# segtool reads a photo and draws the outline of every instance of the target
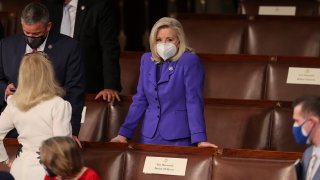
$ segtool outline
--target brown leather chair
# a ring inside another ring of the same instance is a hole
[[[228,157],[222,157],[214,156],[213,171],[212,179],[235,180],[235,179],[240,180],[257,180],[255,179],[264,180],[283,180],[287,179],[293,180],[297,179],[296,172],[294,164],[295,160],[288,160],[264,159],[250,158]]]
[[[121,180],[123,176],[123,169],[125,162],[125,153],[127,149],[127,144],[119,144],[121,143],[113,144],[108,143],[104,144],[99,144],[95,145],[90,143],[83,143],[82,154],[84,159],[85,165],[93,169],[100,176],[102,180]]]
[[[246,15],[258,15],[260,5],[261,6],[292,6],[296,7],[296,16],[318,16],[318,7],[319,3],[317,1],[313,1],[285,0],[278,1],[274,0],[258,0],[260,1],[254,0],[249,0],[245,1],[240,1],[239,6],[239,14]]]
[[[266,83],[265,100],[286,101],[292,101],[298,97],[305,95],[315,94],[315,95],[319,94],[320,90],[320,85],[291,84],[286,84],[288,73],[289,67],[320,68],[320,63],[318,58],[308,58],[286,57],[279,57],[269,63],[267,74]]]
[[[181,152],[173,153],[154,152],[142,151],[128,151],[125,156],[126,161],[124,169],[124,179],[133,180],[164,180],[162,179],[171,180],[194,180],[196,179],[207,180],[211,179],[212,155],[182,155],[183,149]],[[182,158],[186,158],[188,159],[186,171],[186,176],[173,176],[153,174],[143,174],[143,168],[146,156],[165,157]]]
[[[140,71],[140,61],[142,54],[142,52],[122,52],[119,59],[121,72],[121,81],[122,89],[121,94],[130,95],[132,95],[136,93],[136,91],[138,83]]]
[[[215,144],[220,147],[227,148],[235,148],[258,149],[268,149],[269,134],[269,130],[271,126],[270,121],[270,113],[274,104],[254,103],[247,103],[247,101],[237,101],[229,100],[231,101],[222,100],[222,102],[216,102],[212,100],[212,102],[206,102],[205,107],[204,113],[206,122],[206,130],[209,141]]]
[[[291,107],[276,107],[272,113],[273,113],[271,117],[271,123],[272,125],[270,131],[270,146],[269,150],[282,151],[289,151],[302,152],[306,149],[307,145],[300,145],[295,142],[292,132],[292,128],[293,122],[292,117],[293,113]]]
[[[264,91],[265,81],[264,82],[268,59],[265,57],[254,56],[224,55],[200,55],[203,64],[205,69],[204,97],[205,98],[214,98],[237,99],[252,99],[257,100],[262,99]]]
[[[132,102],[132,97],[130,96],[121,96],[121,102],[116,103],[112,106],[110,106],[110,114],[108,124],[107,138],[108,142],[110,140],[117,135],[120,128],[126,117],[129,110],[129,108]],[[133,138],[128,141],[133,142],[134,142],[138,143],[140,138],[140,125],[142,122],[136,127],[135,132]]]
[[[85,106],[87,107],[84,123],[81,126],[79,134],[79,140],[84,141],[104,141],[108,139],[108,135],[106,134],[110,131],[108,131],[109,111],[109,106],[110,106],[106,101],[100,100],[94,100],[94,94],[88,94],[86,98]]]
[[[243,37],[245,30],[246,25],[246,21],[245,16],[210,16],[199,17],[193,14],[193,17],[178,16],[178,18],[182,24],[187,38],[191,47],[196,51],[194,52],[201,53],[226,54],[240,54],[242,51]]]
[[[287,17],[259,16],[249,19],[247,34],[247,39],[244,53],[254,55],[258,54],[261,55],[271,55],[294,56],[307,56],[318,57],[320,54],[319,52],[320,48],[320,22],[318,17]]]

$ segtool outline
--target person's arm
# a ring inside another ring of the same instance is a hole
[[[8,104],[4,111],[1,113],[0,120],[0,162],[2,162],[9,166],[11,164],[6,150],[3,143],[3,140],[8,132],[14,128],[12,117],[11,117],[14,112],[13,111],[12,103],[11,102],[9,97],[8,102]]]
[[[72,107],[72,115],[71,119],[72,129],[72,133],[74,136],[78,136],[80,129],[81,123],[80,125],[82,110],[84,105],[85,97],[85,77],[84,66],[83,62],[81,58],[81,53],[79,45],[77,43],[77,46],[72,49],[70,54],[69,56],[68,63],[66,69],[66,75],[65,79],[64,88],[66,92],[66,94],[64,98],[65,100],[69,101]]]
[[[131,105],[130,106],[129,111],[126,118],[124,123],[121,126],[118,134],[124,137],[128,138],[132,138],[134,131],[134,130],[141,120],[148,106],[148,102],[144,91],[144,83],[143,81],[144,77],[145,61],[146,61],[150,60],[145,57],[149,57],[147,56],[143,55],[142,58],[140,66],[140,73],[139,80],[137,88],[137,94],[133,96],[133,101]],[[123,140],[123,138],[120,139]]]
[[[185,58],[191,58],[184,61],[184,82],[186,89],[185,95],[186,99],[186,104],[188,117],[188,121],[190,129],[191,138],[191,142],[195,144],[201,142],[206,142],[207,140],[205,125],[204,115],[203,94],[202,96],[203,91],[204,77],[204,69],[199,58],[195,55],[191,54]]]
[[[3,41],[0,41],[0,106],[3,106],[5,104],[5,100],[6,96],[5,95],[8,83],[7,85],[7,79],[4,72],[3,61],[4,60],[2,51]]]
[[[105,7],[101,8],[101,13],[99,13],[98,32],[102,53],[104,84],[104,89],[109,89],[120,92],[121,91],[120,78],[120,67],[119,62],[120,48],[118,38],[118,31],[115,19],[115,13],[112,7],[111,1],[104,1],[103,6]]]
[[[72,134],[71,123],[72,110],[71,105],[69,102],[61,100],[62,101],[56,101],[58,102],[54,105],[52,113],[53,117],[52,116],[53,122],[53,128],[52,126],[53,132],[53,136],[70,136],[70,138]]]

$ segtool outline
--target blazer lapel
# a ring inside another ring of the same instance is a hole
[[[161,76],[158,82],[158,84],[164,83],[169,81],[171,76],[175,71],[175,69],[177,61],[173,62],[170,61],[169,63],[164,63]]]
[[[88,1],[84,0],[79,0],[78,3],[76,17],[74,31],[74,35],[72,36],[76,39],[79,39],[80,31],[81,33],[82,25],[84,20],[85,14],[86,14],[89,7]]]
[[[315,174],[312,179],[315,180],[319,180],[320,178],[320,168],[319,166]],[[319,160],[320,159],[316,160],[319,161]]]
[[[44,50],[44,52],[48,53],[49,55],[51,51],[53,48],[54,48],[56,40],[57,40],[57,34],[53,32],[50,32],[48,36]]]
[[[148,73],[148,78],[151,83],[155,86],[157,85],[156,82],[156,65],[157,67],[156,63],[152,62],[151,64],[152,64]]]

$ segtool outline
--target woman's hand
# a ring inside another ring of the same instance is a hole
[[[218,146],[209,142],[199,142],[197,145],[197,147],[210,147],[217,148]]]
[[[111,140],[110,142],[123,143],[127,143],[127,138],[121,135],[118,135],[112,139]]]

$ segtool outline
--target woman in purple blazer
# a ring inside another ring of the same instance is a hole
[[[187,46],[183,29],[181,25],[176,19],[165,17],[157,21],[151,31],[149,42],[150,41],[151,52],[143,55],[141,59],[139,83],[138,82],[137,93],[134,97],[127,116],[119,131],[118,135],[110,141],[115,142],[127,142],[127,138],[132,138],[134,130],[141,120],[144,119],[141,131],[141,143],[146,144],[158,144],[188,146],[208,147],[217,147],[207,141],[205,123],[203,113],[203,96],[204,70],[202,65],[198,56],[192,53],[191,49]]]

